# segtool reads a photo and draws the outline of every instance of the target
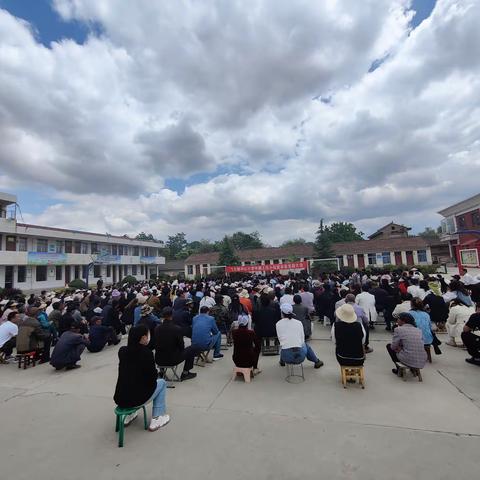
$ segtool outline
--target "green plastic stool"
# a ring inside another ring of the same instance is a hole
[[[147,414],[146,409],[144,405],[143,406],[128,408],[121,408],[117,406],[114,411],[116,416],[116,427],[115,431],[119,433],[119,439],[118,446],[123,448],[124,438],[124,431],[125,427],[124,423],[125,421],[125,417],[134,413],[141,408],[143,409],[144,423],[144,427],[146,431],[148,429],[147,420]]]

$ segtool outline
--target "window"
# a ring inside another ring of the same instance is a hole
[[[390,252],[383,252],[382,254],[382,258],[383,264],[391,264],[391,256]]]
[[[98,252],[98,244],[96,243],[91,243],[91,253],[93,254],[97,254]]]
[[[20,283],[24,283],[26,280],[26,266],[18,266],[17,269],[17,282]]]
[[[74,268],[74,278],[76,279],[80,278],[80,266],[78,265],[77,264]]]
[[[273,262],[273,264],[279,264],[279,260],[278,259],[274,259]]]
[[[73,246],[73,242],[71,241],[65,241],[65,253],[72,253]]]
[[[476,210],[478,211],[473,212],[472,215],[472,225],[476,226],[480,226],[480,211]]]
[[[45,239],[37,239],[37,252],[47,252],[48,250],[48,241]]]
[[[38,282],[42,282],[47,280],[47,266],[45,265],[41,265],[43,266],[36,266],[36,281]]]
[[[57,266],[55,267],[56,271],[56,280],[62,280],[63,275],[63,271],[62,266]]]
[[[453,217],[449,217],[441,221],[441,225],[442,233],[447,234],[453,234],[455,231],[455,223]]]
[[[74,253],[79,254],[81,253],[81,246],[82,248],[81,242],[77,241],[74,244]]]
[[[187,274],[189,275],[193,275],[193,265],[187,265]]]
[[[420,263],[426,263],[427,261],[427,251],[425,250],[419,250],[417,251],[418,261]]]
[[[118,255],[118,246],[114,244],[114,245],[111,246],[112,254],[113,255]]]
[[[270,265],[270,260],[265,260],[265,265]]]
[[[81,254],[88,254],[88,244],[82,242],[81,245]]]
[[[457,222],[459,229],[462,229],[466,227],[466,220],[464,215],[457,217]]]
[[[106,275],[108,278],[111,277],[111,265],[107,265],[106,270]]]
[[[371,265],[375,265],[376,263],[376,254],[374,253],[369,253],[368,256],[368,264]]]
[[[18,251],[25,252],[27,251],[27,238],[23,237],[19,237],[21,238],[18,238]]]
[[[87,278],[88,272],[88,265],[83,265],[82,268],[82,278],[85,279]]]
[[[137,275],[137,265],[132,265],[132,275]]]
[[[140,265],[140,274],[143,276],[145,274],[144,269],[144,265]]]
[[[133,248],[133,252],[132,255],[135,256],[139,256],[139,248],[138,246],[134,246]]]
[[[94,275],[92,275],[96,278],[99,278],[101,275],[101,266],[99,265],[94,265]]]
[[[56,253],[63,253],[64,247],[63,241],[56,241]]]

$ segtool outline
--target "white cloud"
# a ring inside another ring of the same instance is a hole
[[[28,25],[0,9],[0,184],[12,181],[37,188],[42,185],[56,189],[57,204],[28,219],[40,223],[116,233],[133,233],[143,230],[164,237],[177,231],[186,231],[190,238],[217,238],[236,229],[259,230],[271,244],[297,235],[312,238],[319,219],[355,221],[366,233],[393,219],[418,228],[436,222],[435,210],[478,192],[480,120],[480,4],[475,1],[439,0],[431,17],[412,32],[409,24],[412,14],[407,0],[386,1],[300,2],[218,0],[213,2],[182,1],[55,0],[55,6],[64,19],[99,23],[103,32],[100,37],[91,36],[82,46],[66,40],[46,48],[35,40]],[[166,178],[188,176],[207,172],[213,179],[187,187],[181,195],[163,187]],[[373,60],[388,57],[373,73],[367,73]],[[318,100],[318,95],[331,97],[327,104]],[[237,173],[215,174],[218,169]]]

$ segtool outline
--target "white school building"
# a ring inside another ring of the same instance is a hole
[[[154,242],[137,240],[125,237],[19,223],[16,218],[16,196],[0,192],[0,288],[18,288],[26,292],[45,290],[63,287],[75,278],[86,279],[88,274],[89,285],[95,284],[101,277],[106,284],[116,283],[127,275],[132,275],[140,280],[149,278],[153,274],[158,274],[158,266],[165,264],[165,258],[160,255],[161,244]]]

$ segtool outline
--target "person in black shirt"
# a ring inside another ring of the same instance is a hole
[[[475,365],[480,366],[480,336],[473,333],[477,330],[480,330],[480,307],[477,305],[477,312],[471,315],[469,319],[465,325],[461,336],[463,343],[467,349],[468,352],[471,356],[471,358],[466,359],[466,362]]]
[[[167,424],[171,418],[166,413],[165,399],[166,393],[166,380],[156,378],[158,376],[152,351],[147,346],[150,341],[150,334],[147,325],[140,324],[131,328],[128,335],[128,345],[120,348],[118,353],[119,361],[118,377],[114,395],[114,401],[121,408],[139,407],[151,401],[153,402],[152,417],[149,430],[154,431]],[[125,419],[126,426],[136,418],[137,412]]]
[[[185,361],[181,379],[182,381],[195,378],[198,374],[190,372],[193,367],[195,357],[200,351],[191,346],[185,348],[183,335],[181,327],[172,321],[172,307],[165,307],[162,311],[161,315],[163,319],[163,323],[159,325],[155,328],[155,339],[154,343],[155,351],[155,360],[157,365],[162,366],[176,366]]]
[[[120,341],[114,331],[112,327],[102,325],[102,317],[98,316],[95,316],[91,319],[91,323],[89,331],[89,336],[90,344],[86,346],[88,350],[93,353],[96,352],[100,352],[104,348],[107,343],[110,345],[117,345]]]

